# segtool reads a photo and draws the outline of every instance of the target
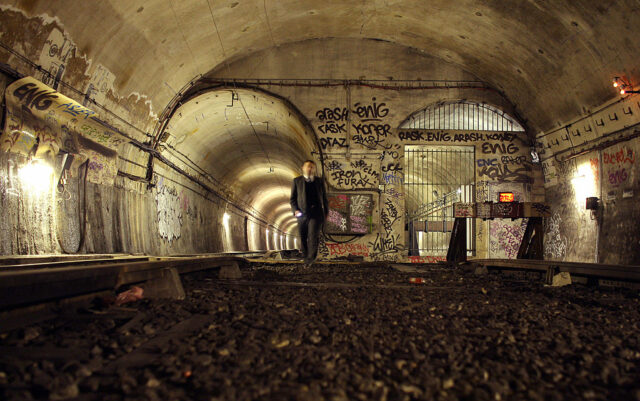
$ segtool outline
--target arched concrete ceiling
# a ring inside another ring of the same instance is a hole
[[[168,123],[166,131],[170,134],[164,143],[177,150],[212,176],[241,196],[268,220],[280,226],[291,213],[288,207],[290,184],[293,177],[300,174],[300,166],[305,159],[309,158],[316,147],[315,136],[291,107],[281,100],[266,93],[240,88],[219,88],[198,95],[181,105]],[[171,153],[170,149],[164,149],[164,153]]]
[[[182,87],[195,78],[208,75],[237,77],[229,66],[258,54],[264,57],[274,52],[284,56],[291,49],[322,41],[326,49],[317,54],[336,57],[335,63],[300,68],[305,63],[285,64],[269,71],[297,68],[296,74],[305,78],[361,78],[341,73],[352,60],[341,57],[343,41],[361,41],[361,52],[373,52],[370,42],[383,43],[394,55],[396,79],[455,79],[476,77],[504,93],[509,102],[517,107],[532,133],[548,129],[616,96],[610,85],[612,76],[627,75],[634,83],[640,79],[640,42],[633,40],[640,24],[640,4],[635,0],[577,0],[569,2],[534,0],[461,0],[454,2],[446,0],[324,0],[149,0],[142,2],[126,0],[85,1],[0,0],[0,4],[33,16],[44,15],[43,21],[59,25],[78,46],[77,51],[93,63],[101,64],[115,76],[114,88],[120,93],[146,95],[157,112],[168,105]],[[267,216],[285,227],[295,223],[280,206],[287,202],[290,179],[299,172],[299,165],[315,148],[313,135],[286,103],[268,94],[233,88],[242,101],[234,100],[230,88],[204,93],[179,106],[166,130],[172,135],[166,141]],[[32,39],[21,26],[9,26],[6,32],[0,30],[2,43],[32,58],[35,50],[28,47]],[[429,67],[425,75],[420,74],[429,58],[457,68],[461,73],[445,67]],[[370,61],[362,74],[384,75],[383,68]],[[375,60],[379,53],[365,54],[367,60]],[[252,68],[261,69],[258,62]]]
[[[625,73],[633,78],[639,78],[640,42],[633,40],[640,24],[640,4],[634,0],[591,0],[561,1],[523,0],[506,1],[390,0],[331,0],[319,2],[314,0],[153,0],[142,2],[124,0],[98,1],[5,1],[5,4],[15,5],[33,15],[44,13],[56,17],[90,59],[103,64],[116,75],[116,87],[123,93],[137,92],[148,95],[157,109],[164,107],[180,88],[193,78],[228,62],[266,48],[307,40],[333,37],[378,39],[415,49],[458,65],[483,80],[504,91],[508,98],[519,107],[536,130],[548,129],[562,118],[572,118],[586,108],[599,104],[615,95],[610,91],[610,77]]]

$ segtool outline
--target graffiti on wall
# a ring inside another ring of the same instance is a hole
[[[560,230],[562,223],[562,219],[559,213],[555,212],[551,217],[545,220],[545,232],[544,236],[545,240],[544,247],[544,255],[545,259],[554,259],[561,260],[566,256],[568,244],[566,236],[562,235]]]
[[[514,221],[501,219],[490,222],[490,249],[492,258],[509,259],[516,259],[522,239],[527,225],[528,219],[519,219]]]
[[[317,130],[321,134],[320,139],[320,143],[323,149],[334,149],[345,148],[347,147],[346,140],[348,117],[349,110],[345,107],[337,107],[333,108],[325,107],[317,111],[315,115],[319,122],[316,126]]]
[[[355,144],[371,150],[390,147],[385,142],[391,135],[391,125],[384,120],[389,115],[390,111],[386,104],[373,97],[369,102],[355,102],[350,109],[346,107],[323,107],[317,110],[315,114],[317,121],[316,127],[319,137],[321,147],[325,150],[337,150],[348,147],[347,140],[347,135],[351,135],[350,140]]]
[[[476,160],[478,177],[482,179],[486,179],[505,182],[532,182],[530,175],[532,168],[531,163],[525,155],[519,155],[520,149],[515,143],[497,143],[483,142],[481,148],[483,156]]]
[[[602,152],[602,161],[604,177],[612,187],[615,187],[632,182],[633,168],[635,165],[636,159],[634,150],[625,145],[616,149],[615,147],[607,149]]]
[[[367,244],[371,249],[371,255],[374,260],[393,260],[397,259],[398,253],[405,249],[404,243],[401,243],[400,236],[397,232],[401,231],[397,225],[402,222],[402,215],[399,205],[394,202],[394,198],[390,197],[386,197],[381,212],[380,217],[381,227],[382,231],[377,233],[375,238]]]
[[[381,171],[384,183],[393,185],[395,184],[399,185],[404,183],[404,177],[403,166],[398,160],[394,160],[390,162],[386,162],[381,165]]]
[[[354,121],[352,123],[353,130],[351,139],[355,143],[361,145],[368,149],[387,148],[390,146],[385,144],[386,140],[391,136],[391,126],[383,120],[388,116],[390,111],[386,103],[377,101],[376,97],[372,97],[371,101],[367,103],[355,103],[352,109],[353,117]]]
[[[113,184],[117,173],[116,163],[118,146],[126,140],[119,134],[106,128],[98,121],[94,120],[95,112],[83,106],[31,77],[24,77],[8,86],[5,94],[6,106],[6,120],[5,129],[0,137],[0,149],[10,152],[28,154],[32,152],[37,141],[36,156],[43,157],[46,153],[55,156],[64,143],[67,151],[77,155],[76,160],[89,160],[88,180],[95,183]]]
[[[369,250],[365,244],[359,243],[332,243],[328,242],[326,246],[328,250],[328,256],[334,257],[349,256],[349,255],[360,256],[366,257],[369,256]]]
[[[423,142],[435,142],[456,143],[460,144],[474,142],[486,142],[487,144],[482,144],[483,153],[495,153],[499,149],[490,143],[491,141],[508,142],[515,142],[519,137],[515,134],[506,132],[486,133],[473,132],[463,133],[452,133],[444,131],[414,130],[402,130],[397,133],[400,140],[414,142],[418,141]],[[515,145],[507,145],[501,153],[513,152],[509,154],[516,153]]]
[[[53,89],[57,89],[66,69],[67,62],[76,55],[76,45],[58,29],[54,28],[50,33],[40,54],[39,59],[39,64],[45,72],[41,73],[40,80],[46,85],[50,85]]]
[[[408,256],[408,259],[410,263],[420,263],[431,264],[446,261],[446,257],[442,256],[434,256],[430,255],[420,256],[414,255],[416,256]]]
[[[100,104],[104,103],[106,97],[108,92],[113,89],[113,85],[116,78],[114,74],[101,64],[97,64],[92,73],[89,81],[85,90],[85,97],[83,103],[84,107],[88,105],[91,100]]]
[[[327,162],[326,167],[329,173],[329,177],[333,186],[340,189],[358,189],[375,188],[378,186],[380,178],[379,167],[379,160],[358,159],[350,162],[346,161],[331,160]]]
[[[181,203],[177,191],[173,188],[162,184],[162,180],[157,187],[156,197],[158,228],[160,236],[170,242],[180,237],[181,233],[182,220],[183,216]]]

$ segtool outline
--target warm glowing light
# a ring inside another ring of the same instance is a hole
[[[499,202],[514,202],[515,198],[513,193],[511,192],[500,192],[499,195]]]
[[[619,85],[617,81],[614,81],[613,83],[613,87],[618,87]]]
[[[225,212],[223,216],[223,224],[226,226],[228,226],[229,222],[230,216],[229,214]]]
[[[35,159],[30,161],[19,170],[18,175],[23,187],[31,191],[41,193],[49,191],[52,185],[53,168],[44,161],[42,160]]]
[[[623,95],[627,92],[623,89],[621,89],[620,92],[621,95]]]
[[[571,181],[574,191],[576,203],[584,205],[587,197],[597,196],[596,178],[589,162],[578,165],[576,174]]]

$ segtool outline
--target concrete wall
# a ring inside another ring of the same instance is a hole
[[[322,253],[329,258],[358,252],[372,259],[397,259],[406,256],[403,213],[404,145],[462,145],[476,148],[476,200],[492,199],[499,190],[513,190],[521,200],[545,200],[551,205],[552,216],[545,221],[545,256],[552,259],[620,263],[638,263],[637,207],[633,207],[638,192],[635,129],[640,111],[634,95],[623,102],[610,102],[590,111],[582,106],[607,97],[605,90],[596,78],[588,89],[569,94],[573,101],[564,101],[553,73],[544,80],[550,84],[534,86],[538,79],[526,79],[521,87],[500,82],[501,73],[489,74],[495,87],[516,91],[523,107],[529,104],[538,127],[546,127],[566,114],[567,122],[536,136],[532,131],[512,139],[436,140],[426,132],[403,136],[397,126],[413,112],[434,103],[464,99],[489,103],[515,115],[515,107],[496,90],[443,88],[432,90],[388,90],[372,87],[290,87],[263,85],[259,88],[291,101],[313,128],[324,156],[324,171],[333,189],[367,192],[374,195],[374,232],[351,242],[348,246],[330,242],[323,244]],[[152,190],[144,184],[119,176],[114,186],[87,184],[87,235],[82,252],[137,252],[169,254],[231,250],[279,248],[280,240],[273,237],[272,221],[263,222],[206,191],[166,165],[156,161]],[[27,75],[32,75],[99,113],[101,118],[140,142],[148,142],[158,120],[158,112],[185,82],[183,71],[179,83],[170,72],[141,78],[136,61],[121,62],[120,52],[102,52],[93,42],[104,39],[104,29],[99,39],[79,34],[73,37],[58,18],[35,12],[46,5],[42,1],[34,10],[34,15],[4,6],[0,19],[6,28],[1,40],[17,52],[0,51],[0,61]],[[399,43],[359,38],[327,39],[293,37],[265,50],[240,52],[209,73],[208,77],[307,79],[316,78],[384,80],[389,83],[406,79],[478,80],[461,66],[475,66],[473,60],[454,57],[450,63]],[[3,154],[0,159],[1,197],[0,254],[58,253],[76,248],[81,234],[77,203],[84,198],[73,177],[62,194],[35,195],[24,191],[14,175],[25,161],[18,156]],[[478,222],[478,257],[512,257],[523,222]],[[148,154],[125,143],[119,150],[118,170],[134,176],[145,177]],[[487,158],[508,166],[510,156],[525,157],[524,179],[505,176],[503,166],[492,172],[479,168]],[[326,110],[351,110],[352,120],[329,127]],[[596,214],[583,209],[585,196],[600,196],[603,205]],[[541,171],[527,159],[530,146],[535,144],[544,162]],[[153,105],[146,95],[130,89],[151,88],[163,102]],[[88,25],[86,20],[66,18],[76,33]],[[279,149],[266,147],[268,154],[291,161],[291,156]],[[587,75],[572,69],[571,82],[584,82]],[[367,121],[367,109],[377,111],[376,121]],[[222,185],[219,192],[233,200],[235,195]],[[572,60],[561,58],[556,67],[563,70]],[[245,216],[255,231],[246,238]],[[537,89],[546,96],[535,96],[535,105],[528,100]],[[147,43],[136,43],[153,54],[155,48]],[[584,114],[580,119],[571,114],[581,106]],[[0,90],[6,86],[8,77],[0,76]],[[519,68],[510,83],[521,82]],[[475,54],[489,54],[486,48],[477,48]],[[200,179],[204,176],[192,169],[188,173]],[[470,132],[448,132],[450,138]],[[364,179],[345,182],[348,175]],[[537,75],[546,71],[531,64]],[[515,146],[513,151],[495,145]],[[487,63],[478,71],[489,72]],[[285,241],[292,247],[292,237]]]
[[[158,255],[246,250],[244,214],[224,202],[208,199],[202,194],[186,185],[161,177],[156,187],[148,191],[145,184],[131,182],[122,177],[118,177],[114,186],[109,186],[87,183],[85,188],[81,179],[71,177],[62,194],[52,189],[46,192],[29,191],[15,173],[25,162],[23,157],[0,152],[0,218],[2,222],[0,230],[0,254],[37,254],[74,253],[78,250],[85,210],[84,204],[86,191],[86,237],[80,253],[142,253]],[[261,236],[252,244],[254,249],[266,249],[265,239]],[[223,217],[225,212],[230,216],[226,225]]]
[[[321,248],[321,254],[328,259],[353,254],[364,256],[369,260],[407,260],[407,242],[405,230],[405,165],[404,150],[407,145],[442,146],[472,146],[475,150],[476,201],[496,200],[499,191],[513,191],[518,201],[545,201],[541,166],[532,163],[530,151],[534,143],[524,132],[520,133],[410,130],[399,129],[400,124],[414,112],[439,102],[465,99],[492,104],[508,112],[513,112],[512,106],[499,93],[485,90],[451,88],[415,90],[387,90],[362,86],[342,87],[285,86],[264,84],[261,88],[291,101],[310,122],[318,138],[324,158],[324,174],[333,191],[353,191],[373,195],[373,229],[371,233],[351,240],[346,245],[329,240]],[[475,80],[476,78],[459,67],[409,49],[403,49],[386,42],[343,39],[326,39],[286,45],[239,60],[210,74],[211,78],[238,77],[267,80],[271,77],[302,80],[330,71],[330,78],[339,79],[359,78],[373,80],[388,80],[390,70],[395,81],[425,79]],[[477,257],[511,258],[515,255],[527,221],[477,221]],[[432,261],[442,259],[444,255],[440,253],[411,259],[415,261]],[[448,165],[436,166],[436,174],[447,175]],[[348,236],[334,238],[340,241],[349,240]]]
[[[245,215],[265,230],[267,223],[214,196],[162,163],[156,161],[152,189],[147,185],[118,176],[113,187],[88,183],[86,187],[87,236],[79,253],[142,253],[162,255],[246,250],[245,229]],[[91,48],[77,43],[84,38],[72,37],[58,19],[45,15],[28,16],[22,12],[10,8],[2,11],[0,18],[4,27],[2,41],[16,49],[16,54],[4,50],[0,52],[0,60],[23,75],[30,75],[96,112],[102,120],[141,143],[148,142],[157,121],[157,115],[149,99],[142,93],[118,93],[127,78],[122,74],[116,74],[89,56]],[[0,156],[0,254],[39,254],[75,252],[79,244],[83,211],[84,187],[72,176],[63,193],[50,192],[37,194],[30,192],[17,177],[17,173],[26,162],[26,158],[2,152]],[[118,150],[119,159],[116,165],[119,171],[139,177],[145,177],[148,154],[125,142]],[[250,249],[267,249],[266,237],[256,236]],[[4,95],[4,89],[14,78],[0,73],[0,90]],[[223,224],[225,211],[230,216],[227,225]],[[4,101],[0,112],[4,115]],[[193,176],[198,176],[192,171],[187,171]]]
[[[387,90],[369,87],[267,87],[261,89],[287,99],[294,104],[315,130],[324,158],[323,169],[332,190],[356,191],[374,194],[373,229],[370,234],[352,240],[347,247],[330,241],[321,245],[321,255],[329,258],[358,253],[372,260],[405,260],[407,256],[404,211],[404,145],[449,146],[473,146],[476,151],[477,200],[492,200],[501,189],[516,192],[518,200],[542,200],[539,167],[530,163],[529,149],[531,145],[525,133],[515,135],[502,133],[402,131],[397,128],[412,112],[440,101],[467,99],[490,103],[507,110],[512,106],[495,91],[451,88],[415,90]],[[119,176],[114,187],[87,184],[88,223],[85,245],[80,252],[141,252],[157,254],[208,252],[251,249],[280,249],[282,242],[273,227],[258,223],[250,239],[245,239],[244,214],[211,195],[167,166],[156,161],[153,189]],[[385,79],[384,72],[394,70],[397,79],[414,79],[416,67],[427,77],[470,80],[475,78],[454,65],[416,53],[410,53],[384,42],[347,40],[334,40],[329,43],[314,41],[311,46],[294,45],[280,48],[267,69],[254,70],[255,61],[251,58],[232,64],[230,70],[239,76],[262,77],[278,72],[285,78],[297,78],[296,74],[327,71],[338,58],[345,64],[338,69],[346,76],[352,76],[358,71],[366,71],[365,79]],[[71,179],[63,198],[41,200],[42,217],[33,221],[7,211],[6,243],[2,253],[51,253],[74,250],[79,242],[78,198],[77,182]],[[521,222],[478,222],[477,257],[512,257],[523,228]],[[120,170],[140,177],[145,175],[146,154],[125,143],[119,151],[122,156],[117,165]],[[505,174],[510,157],[525,160],[525,167],[512,167],[521,174]],[[152,125],[131,112],[122,114],[131,124]],[[285,63],[291,67],[288,76],[280,69]],[[31,206],[21,208],[23,214],[39,208]],[[30,234],[36,225],[43,231],[36,236]],[[344,121],[347,109],[351,110],[351,121]],[[126,124],[120,124],[125,133],[133,130]],[[6,198],[7,210],[16,199]],[[486,169],[487,160],[498,167]],[[444,174],[447,166],[435,166]],[[293,53],[299,55],[293,60],[286,55]],[[439,255],[424,255],[437,259],[443,257]],[[395,69],[401,59],[408,60]],[[375,61],[367,58],[376,53]],[[329,116],[338,109],[338,116]],[[280,158],[292,156],[279,153]],[[193,152],[201,149],[181,149]],[[342,126],[335,129],[330,124]],[[229,216],[225,222],[225,210]]]
[[[81,179],[83,169],[78,169],[59,192],[54,184],[46,189],[31,187],[31,182],[20,177],[19,172],[28,161],[24,155],[0,152],[0,254],[119,253],[142,253],[158,255],[200,253],[247,250],[245,220],[247,214],[230,203],[212,196],[200,187],[161,163],[157,163],[152,189],[145,183],[137,182],[121,176],[116,177],[115,185],[94,184]],[[129,144],[122,144],[119,150],[118,170],[144,177],[144,165],[147,155]],[[258,236],[252,244],[252,249],[266,249],[266,238]],[[4,94],[4,89],[13,78],[0,73],[0,89]],[[123,125],[123,132],[131,133],[129,125]],[[257,221],[258,227],[266,227],[265,223]],[[0,111],[5,115],[4,103]]]
[[[640,210],[637,203],[639,190],[637,153],[639,149],[638,128],[640,108],[635,94],[603,105],[592,112],[568,122],[560,128],[538,135],[538,146],[543,162],[547,200],[551,207],[552,217],[545,221],[545,258],[569,261],[623,264],[640,264],[640,226],[638,220]],[[594,212],[585,209],[586,198],[592,196],[600,198],[600,208]]]

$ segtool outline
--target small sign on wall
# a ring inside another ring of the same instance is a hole
[[[470,218],[476,217],[476,203],[454,203],[454,217],[459,218],[465,218],[472,217]]]
[[[326,233],[332,234],[361,235],[371,233],[372,219],[373,198],[371,194],[339,193],[328,193],[329,211],[325,227]]]

